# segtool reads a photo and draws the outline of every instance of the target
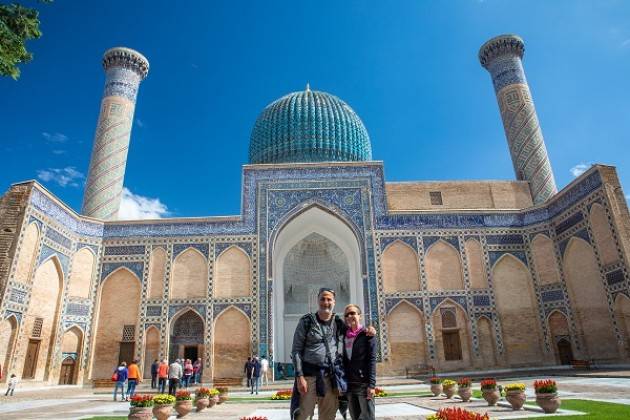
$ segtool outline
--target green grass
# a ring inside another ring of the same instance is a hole
[[[243,397],[231,396],[227,403],[231,402],[230,401],[242,403],[272,403],[286,401],[291,401],[289,400],[273,400],[268,396],[257,396],[259,397],[251,396],[253,397],[245,396]],[[394,392],[388,393],[387,398],[396,398],[413,396],[420,397],[427,397],[433,395],[429,392],[408,391],[404,392]]]
[[[605,420],[630,419],[630,406],[622,404],[586,400],[572,399],[570,400],[562,400],[560,409],[579,411],[587,413],[586,415],[576,415],[560,416],[559,418],[563,420],[581,420],[590,419]]]

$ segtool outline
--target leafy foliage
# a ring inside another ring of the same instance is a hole
[[[177,399],[173,396],[168,394],[158,394],[153,397],[153,399],[154,403],[158,405],[163,405],[168,404],[173,405],[176,400]]]
[[[133,395],[135,396],[131,397],[130,405],[134,407],[152,407],[154,404],[152,395]]]
[[[483,415],[459,408],[453,407],[450,407],[441,409],[435,414],[428,417],[428,420],[489,420],[489,417],[487,413]]]
[[[538,380],[534,382],[534,386],[536,394],[537,393],[553,393],[557,392],[557,385],[555,381],[550,379],[546,379],[548,380]]]

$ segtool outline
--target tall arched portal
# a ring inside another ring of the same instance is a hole
[[[276,238],[273,253],[272,275],[274,282],[274,361],[289,363],[294,330],[301,316],[308,312],[317,311],[317,291],[322,287],[330,287],[336,291],[336,303],[335,312],[342,312],[344,306],[350,302],[359,304],[365,312],[362,285],[360,248],[356,236],[351,228],[339,218],[318,207],[311,207],[288,222],[280,231]]]
[[[204,321],[194,310],[188,310],[176,319],[172,325],[170,340],[169,360],[174,360],[178,358],[190,359],[194,362],[198,357],[202,357],[203,353],[204,335]]]

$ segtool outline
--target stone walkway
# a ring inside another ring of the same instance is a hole
[[[126,416],[128,412],[128,403],[111,401],[111,393],[104,389],[93,390],[76,387],[64,387],[58,386],[40,390],[17,390],[15,397],[5,397],[0,393],[0,418],[39,419],[83,419],[95,416]],[[469,403],[443,398],[408,396],[410,397],[382,398],[377,399],[377,418],[381,420],[416,420],[444,406],[460,406],[467,409],[483,413],[488,412],[493,418],[538,417],[544,415],[536,406],[530,406],[524,411],[515,412],[505,403],[501,403],[496,407],[488,407],[484,401],[476,400]],[[561,398],[593,399],[630,405],[630,378],[622,377],[572,377],[554,377],[558,383]],[[260,393],[260,401],[232,401],[209,409],[202,413],[192,413],[186,418],[195,419],[238,419],[243,416],[260,415],[266,416],[271,420],[288,420],[288,401],[272,401],[268,399],[273,391],[267,390]],[[429,387],[423,384],[407,382],[401,385],[390,385],[385,388],[392,392],[415,392],[419,394],[428,391]],[[502,380],[499,383],[521,382],[527,384],[528,396],[533,398],[533,378],[511,378]],[[249,393],[242,391],[231,392],[232,397],[250,397]]]

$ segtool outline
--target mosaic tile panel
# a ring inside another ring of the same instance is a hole
[[[65,314],[67,315],[78,316],[86,316],[88,315],[90,310],[90,306],[85,304],[72,303],[68,303],[66,306]]]
[[[46,230],[45,236],[50,239],[54,242],[65,248],[69,249],[72,247],[72,243],[71,239],[70,239],[53,229],[52,230],[49,226]]]
[[[104,255],[108,256],[131,255],[145,254],[145,245],[136,245],[134,246],[106,246],[104,251]]]
[[[173,259],[175,259],[178,255],[184,251],[189,248],[193,248],[197,250],[203,254],[207,259],[209,254],[209,245],[206,243],[198,244],[200,243],[193,243],[189,244],[173,244]]]
[[[608,273],[606,273],[606,280],[608,284],[608,285],[612,285],[620,283],[625,281],[623,270],[619,269]]]
[[[139,280],[143,278],[144,262],[108,262],[102,264],[101,275],[100,280],[102,281],[113,272],[119,268],[124,267],[128,269],[136,275]]]

